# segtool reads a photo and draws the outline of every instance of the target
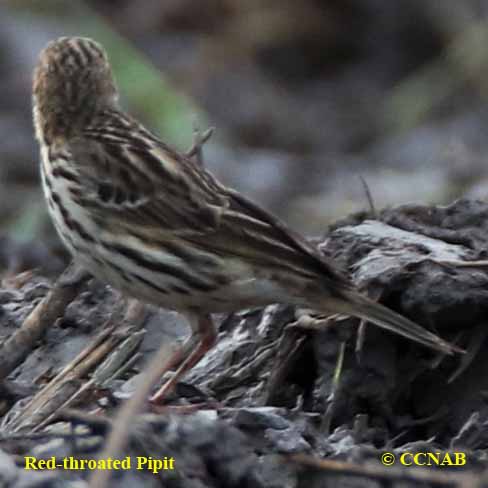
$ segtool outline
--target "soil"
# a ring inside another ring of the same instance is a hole
[[[114,480],[123,486],[224,487],[381,486],[451,486],[455,483],[485,483],[488,410],[486,399],[488,371],[483,355],[487,334],[485,325],[488,308],[488,274],[483,267],[460,267],[453,263],[482,259],[486,253],[488,205],[480,201],[460,200],[448,206],[405,205],[383,211],[375,218],[364,211],[337,222],[317,244],[323,253],[339,262],[364,292],[466,350],[465,354],[444,356],[371,325],[358,329],[358,320],[343,317],[328,319],[314,317],[307,311],[280,304],[215,318],[220,325],[218,343],[167,399],[167,411],[159,415],[143,413],[131,420],[129,443],[121,458],[149,455],[155,458],[173,457],[177,470],[161,470],[157,476],[146,470],[116,471]],[[86,479],[88,472],[60,470],[44,473],[23,470],[24,456],[93,458],[100,450],[117,406],[132,394],[147,360],[161,342],[175,342],[188,332],[186,324],[177,314],[148,307],[140,322],[129,323],[123,315],[125,303],[117,292],[92,279],[64,278],[63,286],[79,286],[80,291],[2,381],[1,480],[13,479],[8,486],[42,486],[70,486],[75,479]],[[1,357],[5,357],[6,344],[32,314],[34,309],[54,288],[52,276],[33,271],[6,276],[0,291],[0,332],[4,339]],[[451,466],[389,468],[380,463],[385,451],[396,455],[431,452],[451,456]],[[78,355],[89,350],[63,384],[59,375]],[[26,249],[9,244],[11,262],[19,262]],[[466,465],[453,466],[456,453],[465,453]],[[318,326],[313,330],[302,325],[311,319]],[[115,363],[109,375],[101,373]]]

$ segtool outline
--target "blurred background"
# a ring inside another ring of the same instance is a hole
[[[42,263],[57,270],[64,256],[48,219],[38,179],[38,153],[31,122],[31,73],[40,49],[50,40],[62,35],[91,36],[103,44],[109,53],[126,108],[180,151],[190,147],[194,119],[202,129],[215,125],[217,131],[204,148],[206,166],[228,185],[234,186],[309,235],[320,235],[334,219],[369,207],[361,177],[366,181],[377,208],[406,202],[445,203],[461,196],[484,198],[488,192],[488,82],[488,3],[484,0],[415,0],[390,2],[383,0],[97,0],[85,1],[39,0],[2,0],[0,8],[0,267],[18,270]],[[54,249],[60,263],[46,259]]]

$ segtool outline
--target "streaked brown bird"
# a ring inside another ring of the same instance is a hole
[[[411,321],[360,294],[332,262],[321,255],[317,249],[275,217],[236,191],[224,186],[202,167],[169,147],[119,107],[117,90],[106,53],[99,44],[88,38],[64,37],[48,44],[41,54],[34,74],[33,89],[33,112],[36,135],[40,145],[42,185],[50,213],[58,233],[76,261],[98,278],[127,295],[155,305],[178,311],[187,317],[193,332],[169,366],[174,367],[182,361],[175,375],[151,400],[158,402],[183,374],[203,357],[216,340],[216,332],[210,314],[266,305],[272,303],[289,303],[327,313],[340,313],[358,317],[438,351],[450,353],[459,349]]]

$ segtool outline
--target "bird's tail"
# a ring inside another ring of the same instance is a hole
[[[352,290],[348,290],[343,292],[345,300],[338,303],[338,311],[350,315],[369,321],[380,327],[400,335],[438,351],[449,354],[466,352],[458,347],[449,343],[410,320],[374,301]]]

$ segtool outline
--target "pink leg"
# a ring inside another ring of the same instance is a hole
[[[172,358],[168,370],[183,359],[191,349],[191,352],[177,370],[172,378],[165,383],[150,399],[150,402],[154,404],[161,404],[166,396],[174,387],[184,374],[199,362],[204,355],[212,348],[216,340],[217,335],[211,316],[208,315],[198,318],[198,328],[183,346]],[[195,338],[199,338],[198,344],[194,347]]]

